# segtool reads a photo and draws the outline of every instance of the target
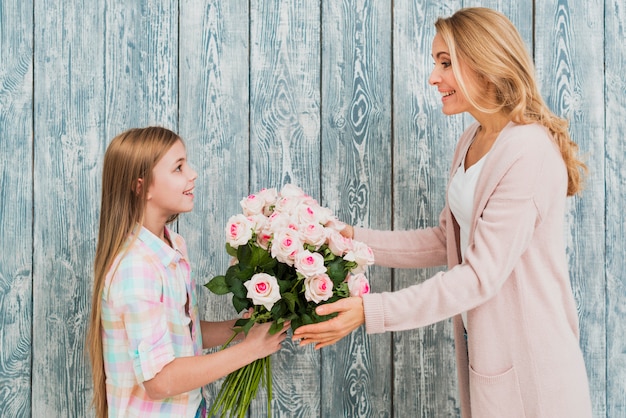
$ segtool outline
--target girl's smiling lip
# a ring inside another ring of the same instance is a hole
[[[193,192],[195,188],[196,187],[189,189],[183,192],[184,195],[192,196],[192,197],[194,196]]]

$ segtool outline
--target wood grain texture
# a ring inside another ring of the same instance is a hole
[[[250,185],[253,192],[265,187],[280,187],[288,183],[296,184],[316,199],[320,199],[320,149],[319,145],[320,125],[320,84],[319,73],[320,8],[316,2],[300,0],[280,0],[271,2],[251,2],[250,25]],[[272,416],[313,416],[320,407],[320,390],[319,355],[304,350],[288,340],[281,351],[273,356],[274,393]],[[251,407],[251,416],[267,416],[266,403],[257,401]]]
[[[604,19],[605,95],[606,122],[605,145],[605,173],[604,177],[606,194],[605,198],[606,212],[605,224],[606,270],[606,390],[606,417],[626,417],[626,306],[625,302],[626,290],[626,223],[624,219],[624,209],[626,205],[626,173],[624,169],[624,161],[626,154],[626,108],[624,68],[626,68],[626,6],[622,0],[605,1]],[[601,143],[601,138],[591,138],[593,144]],[[597,392],[595,396],[601,396],[601,392]],[[597,285],[602,285],[599,279]]]
[[[109,140],[126,129],[151,125],[161,126],[177,131],[178,116],[178,0],[117,0],[107,3],[105,19],[106,31],[101,34],[106,36],[105,43],[105,98],[106,102],[105,125],[105,137]]]
[[[570,120],[573,139],[579,143],[591,171],[583,196],[570,199],[566,231],[571,277],[579,312],[582,349],[586,360],[595,418],[626,416],[626,352],[624,238],[626,105],[623,69],[626,63],[626,12],[623,0],[536,0],[354,1],[140,0],[100,2],[37,2],[4,0],[0,6],[0,235],[5,243],[0,258],[0,417],[56,416],[90,417],[91,383],[83,344],[88,320],[97,225],[102,155],[111,137],[130,127],[158,124],[178,131],[187,142],[189,160],[198,170],[196,209],[180,218],[177,228],[188,241],[204,318],[214,321],[234,316],[229,300],[212,295],[200,285],[227,267],[223,230],[227,217],[240,211],[239,200],[249,192],[290,182],[298,184],[347,222],[381,229],[423,227],[436,224],[441,209],[452,150],[469,117],[443,117],[437,92],[426,83],[433,63],[430,54],[435,19],[464,6],[492,6],[510,17],[533,52],[542,93],[554,111]],[[273,417],[408,417],[459,416],[450,323],[446,321],[420,330],[369,336],[361,328],[335,346],[318,351],[289,344],[274,359],[275,394]],[[426,279],[437,270],[396,271],[375,267],[369,273],[374,291],[399,289]],[[250,417],[267,416],[263,401],[254,403]],[[220,385],[212,384],[205,391],[210,401]]]
[[[249,20],[247,1],[225,1],[185,0],[180,5],[180,47],[179,85],[180,93],[179,132],[186,142],[189,161],[198,173],[195,191],[195,203],[193,212],[179,217],[179,231],[186,239],[196,281],[201,318],[212,321],[228,319],[237,316],[229,297],[215,295],[202,286],[215,275],[224,274],[231,258],[225,251],[225,226],[229,217],[241,211],[240,200],[250,192],[248,181],[249,172],[248,75],[248,24],[240,24]],[[214,400],[221,385],[221,381],[205,386],[204,393],[209,404]]]
[[[323,200],[343,221],[355,225],[365,225],[388,229],[391,224],[391,35],[391,7],[388,1],[322,1],[323,40],[322,49],[322,95],[323,99],[322,152],[322,178]],[[390,335],[367,336],[363,326],[335,346],[322,349],[322,381],[325,388],[340,388],[322,391],[321,416],[380,417],[391,416],[391,376]],[[390,269],[370,268],[368,273],[372,288],[378,291],[390,290],[391,284]]]
[[[97,186],[100,176],[99,161],[103,152],[102,131],[104,76],[102,35],[104,31],[103,8],[76,4],[35,2],[34,101],[34,178],[33,315],[32,416],[90,416],[91,383],[84,343],[90,309],[93,259],[95,248],[99,195]]]
[[[453,1],[437,4],[402,1],[395,3],[394,20],[394,179],[394,229],[422,228],[437,225],[440,212],[444,205],[449,166],[455,142],[462,130],[462,117],[447,118],[441,112],[440,96],[435,88],[427,84],[432,66],[432,43],[435,33],[434,23],[437,17],[450,15],[459,5]],[[444,321],[421,329],[394,333],[394,416],[430,417],[435,416],[458,416],[460,407],[456,397],[456,376],[451,321]],[[403,270],[395,270],[394,291],[422,282],[438,269]]]
[[[33,43],[32,31],[33,1],[4,3],[0,5],[0,87],[0,232],[3,244],[0,258],[0,417],[29,417],[31,413],[31,371],[32,341],[32,281],[33,277],[32,260],[33,207],[32,194],[32,159],[33,141],[32,121]]]
[[[591,393],[593,411],[596,416],[606,416],[606,339],[605,308],[606,304],[605,285],[605,215],[604,154],[605,144],[601,139],[605,138],[604,119],[604,82],[603,61],[603,49],[596,47],[604,42],[603,9],[601,2],[564,1],[549,1],[536,3],[536,32],[535,59],[543,95],[552,110],[569,120],[572,139],[578,143],[591,172],[582,196],[570,199],[566,223],[567,254],[570,268],[570,276],[580,319],[580,343],[584,354]]]

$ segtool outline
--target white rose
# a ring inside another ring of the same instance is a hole
[[[351,296],[361,296],[370,292],[370,288],[369,281],[363,273],[359,273],[354,275],[350,274],[347,279],[348,288]]]
[[[331,230],[327,230],[328,236],[328,244],[329,248],[334,255],[338,256],[342,256],[353,248],[352,240],[342,235],[334,229],[329,229]]]
[[[353,241],[353,248],[344,256],[344,260],[353,261],[357,263],[357,268],[353,269],[353,273],[360,273],[364,272],[367,266],[374,264],[374,255],[371,249],[365,244],[361,242],[357,241]]]
[[[271,246],[271,255],[279,261],[292,266],[294,265],[294,257],[298,251],[302,250],[302,242],[297,232],[288,228],[284,228],[274,233],[274,237]]]
[[[227,242],[234,248],[236,248],[247,243],[252,238],[253,230],[253,224],[244,214],[239,214],[231,217],[228,221],[225,229]]]
[[[311,252],[307,250],[303,250],[298,252],[295,256],[295,263],[296,271],[303,275],[305,277],[311,277],[326,273],[327,270],[324,264],[324,259],[322,255],[316,252]]]
[[[279,194],[283,197],[295,197],[302,198],[307,197],[307,196],[302,189],[295,185],[291,184],[288,184],[284,185]]]
[[[301,234],[303,238],[304,242],[312,245],[319,249],[326,241],[327,235],[327,231],[321,224],[317,223],[311,223],[305,226],[301,230]]]
[[[263,210],[263,215],[268,216],[272,213],[272,208],[276,203],[278,196],[277,190],[274,188],[266,189],[264,188],[256,194],[264,200],[265,204]]]
[[[306,300],[316,302],[314,303],[319,303],[322,301],[328,300],[332,295],[333,284],[331,278],[326,274],[322,274],[309,278],[305,278],[304,284],[305,286],[305,296]]]
[[[243,214],[247,216],[255,215],[263,213],[263,209],[265,205],[265,200],[261,197],[255,194],[251,194],[239,202],[243,210]]]
[[[248,291],[246,296],[256,305],[263,305],[269,311],[277,301],[281,299],[279,287],[277,280],[275,277],[265,273],[259,273],[252,276],[250,280],[243,282]]]

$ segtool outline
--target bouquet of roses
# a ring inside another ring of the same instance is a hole
[[[344,237],[340,233],[344,226],[333,214],[296,186],[288,184],[278,193],[276,189],[264,189],[241,200],[243,212],[230,218],[226,227],[226,250],[234,258],[225,275],[216,276],[205,286],[214,293],[221,295],[232,293],[232,303],[237,311],[250,310],[250,314],[236,322],[235,333],[248,332],[254,323],[273,322],[269,333],[279,332],[286,321],[290,321],[293,330],[302,325],[324,321],[333,316],[320,316],[315,313],[316,306],[350,296],[359,296],[369,292],[369,284],[364,272],[374,262],[372,250],[363,243]],[[227,376],[210,411],[209,417],[230,413],[243,418],[260,385],[267,389],[268,415],[271,409],[272,387],[270,356],[243,367]]]

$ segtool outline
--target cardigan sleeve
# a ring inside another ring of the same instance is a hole
[[[354,239],[366,243],[374,253],[375,264],[387,267],[400,268],[424,268],[445,265],[447,261],[445,222],[444,209],[441,213],[439,226],[430,228],[401,231],[385,231],[360,228],[355,228]]]
[[[562,172],[563,166],[562,159],[542,146],[536,147],[536,141],[530,141],[524,146],[505,146],[490,156],[498,160],[497,167],[504,167],[499,173],[489,172],[488,177],[496,177],[494,188],[485,192],[488,197],[483,208],[479,208],[465,262],[447,271],[440,272],[424,282],[398,291],[363,295],[367,333],[376,333],[411,329],[429,325],[479,306],[495,295],[510,276],[522,256],[531,244],[541,246],[541,242],[533,242],[534,231],[541,218],[538,208],[544,206],[544,201],[538,206],[535,196],[547,196],[546,189],[560,190],[563,179]],[[564,199],[566,195],[560,196],[554,194],[552,198]],[[402,247],[397,241],[395,247]]]

